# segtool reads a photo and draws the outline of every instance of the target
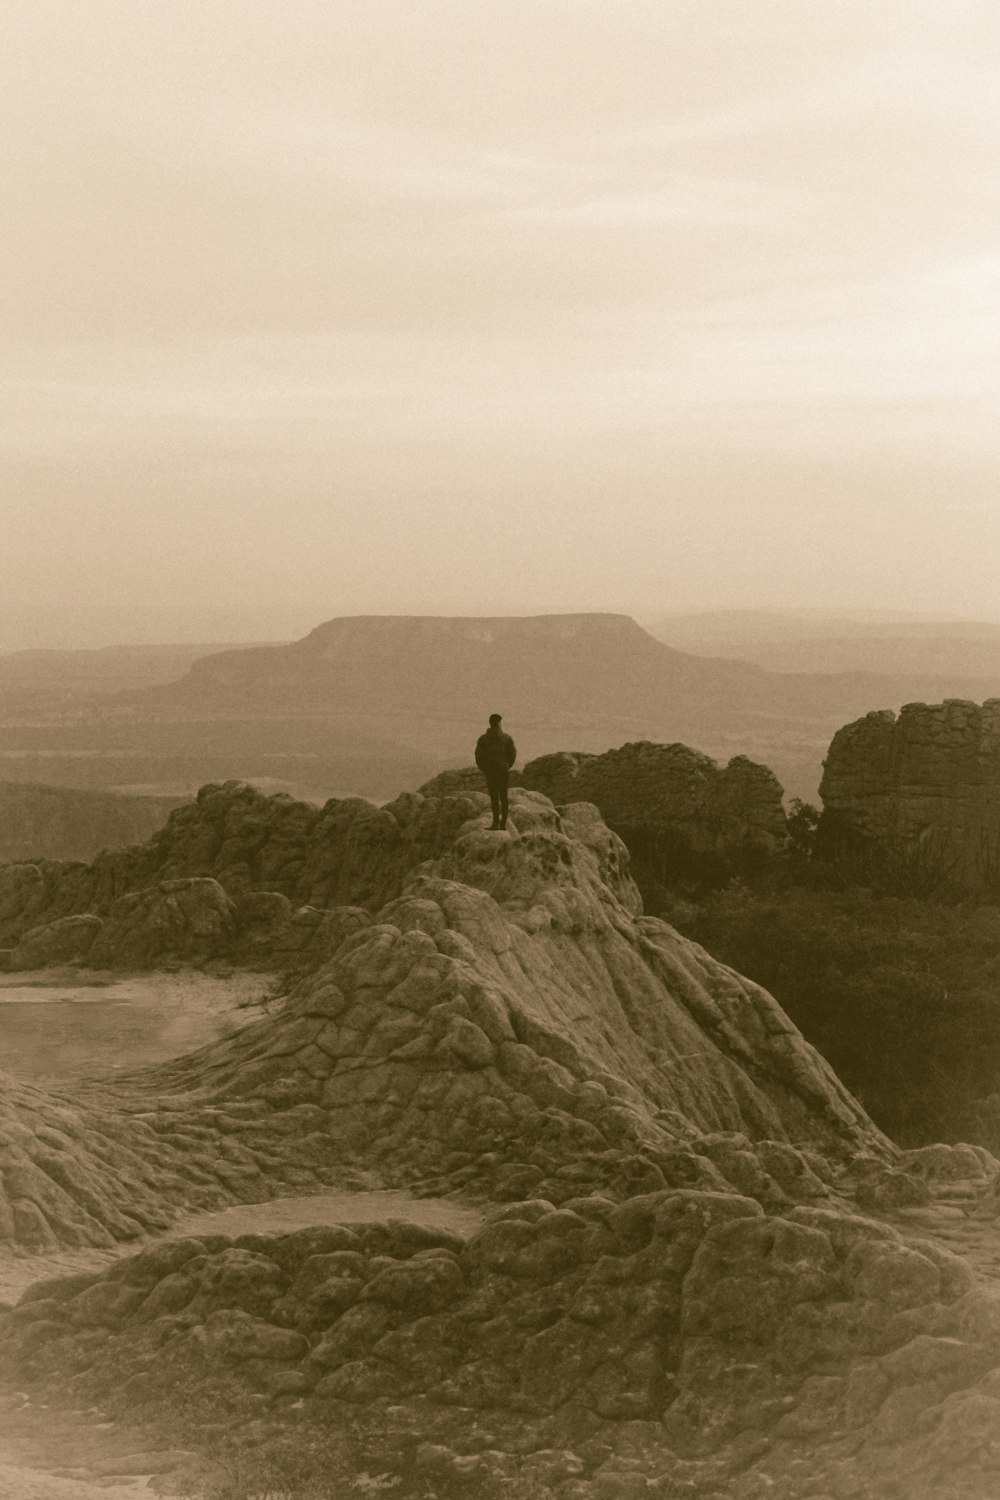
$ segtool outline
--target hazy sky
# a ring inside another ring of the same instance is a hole
[[[192,627],[257,606],[272,620],[364,611],[469,612],[783,604],[860,604],[998,616],[1000,552],[1000,8],[991,0],[217,0],[7,0],[0,53],[3,231],[0,241],[0,542],[7,605],[186,612]]]

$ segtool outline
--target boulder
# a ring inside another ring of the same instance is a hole
[[[857,852],[906,878],[914,889],[947,884],[971,891],[995,887],[1000,869],[1000,697],[979,704],[954,698],[938,704],[911,703],[897,714],[888,710],[870,713],[838,730],[830,746],[820,790],[824,809],[818,831],[821,848]]]
[[[95,915],[67,916],[30,929],[23,935],[7,961],[11,970],[31,970],[84,960],[88,955],[103,926],[101,918]]]

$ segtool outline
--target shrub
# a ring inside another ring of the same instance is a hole
[[[1000,1143],[1000,1119],[987,1102],[1000,1078],[1000,908],[958,906],[883,894],[859,887],[837,890],[774,885],[762,890],[741,879],[692,901],[690,894],[667,896],[663,915],[716,956],[766,987],[888,1134],[907,1146],[937,1140],[972,1139],[990,1147]]]

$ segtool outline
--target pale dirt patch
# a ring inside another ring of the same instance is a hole
[[[18,1257],[0,1254],[0,1301],[13,1305],[35,1281],[79,1272],[98,1271],[116,1259],[166,1239],[214,1233],[234,1237],[248,1233],[279,1234],[314,1225],[378,1222],[394,1219],[420,1224],[428,1228],[449,1230],[468,1238],[482,1223],[485,1211],[446,1199],[418,1198],[402,1190],[345,1191],[341,1190],[239,1205],[216,1211],[184,1214],[165,1234],[111,1249],[68,1250],[45,1256]]]
[[[105,1419],[96,1411],[81,1412],[42,1404],[37,1406],[14,1395],[4,1397],[0,1414],[0,1500],[133,1500],[158,1494],[197,1497],[218,1488],[208,1482],[210,1476],[223,1477],[219,1467],[205,1462],[192,1452],[155,1446],[139,1429]]]
[[[109,1079],[183,1055],[263,1017],[281,987],[276,974],[238,970],[226,974],[186,970],[124,974],[68,968],[0,975],[0,1053],[5,1071],[44,1087],[95,1077]]]
[[[134,1500],[138,1497],[149,1497],[151,1493],[146,1477],[132,1481],[111,1484],[89,1478],[61,1477],[21,1465],[5,1462],[0,1449],[0,1500]]]
[[[182,1216],[170,1232],[171,1236],[216,1233],[234,1237],[249,1233],[287,1233],[307,1226],[403,1220],[430,1228],[448,1230],[468,1237],[478,1229],[484,1218],[484,1210],[443,1199],[417,1198],[402,1190],[375,1190],[371,1191],[331,1193],[282,1198],[259,1204],[237,1205],[223,1210]]]

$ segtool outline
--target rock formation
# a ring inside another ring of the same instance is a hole
[[[61,919],[86,915],[100,921],[87,932],[78,928],[76,957],[89,957],[89,942],[98,943],[93,959],[132,966],[166,957],[200,958],[246,953],[283,958],[308,945],[328,908],[345,903],[377,908],[399,890],[412,866],[445,850],[459,827],[479,804],[476,799],[426,799],[408,792],[383,809],[360,799],[333,799],[320,809],[282,794],[269,797],[244,783],[204,786],[195,801],[174,810],[161,830],[143,846],[103,854],[90,864],[44,861],[0,867],[0,948],[8,949],[7,966],[23,968],[55,943],[54,960],[68,939]],[[109,940],[101,944],[98,934],[108,926]]]
[[[670,1184],[759,1191],[770,1205],[823,1196],[823,1170],[810,1148],[837,1160],[860,1150],[887,1158],[890,1147],[766,993],[734,974],[657,919],[642,917],[624,846],[588,803],[556,810],[540,794],[514,789],[507,837],[485,831],[488,802],[483,793],[434,799],[415,794],[393,812],[357,803],[325,815],[236,785],[207,789],[195,807],[180,809],[138,862],[138,892],[107,896],[107,917],[73,914],[27,930],[15,951],[27,959],[77,940],[102,959],[145,963],[161,954],[231,952],[236,932],[285,937],[297,914],[282,891],[225,892],[251,879],[283,879],[287,890],[348,894],[354,903],[309,909],[308,973],[294,984],[282,1012],[146,1076],[137,1093],[103,1092],[93,1105],[115,1139],[142,1161],[156,1129],[152,1170],[170,1169],[172,1202],[185,1200],[184,1145],[198,1139],[201,1181],[213,1191],[260,1198],[279,1189],[293,1160],[308,1186],[375,1166],[387,1183],[505,1198],[542,1190],[553,1202],[594,1187],[613,1195]],[[197,856],[220,877],[188,875],[145,886],[150,870],[190,869]],[[97,1155],[91,1126],[69,1124],[70,1150]],[[95,1175],[82,1160],[58,1179],[68,1193]],[[95,870],[69,868],[76,897]],[[10,1105],[18,1119],[27,1107],[14,1089]]]
[[[784,847],[787,837],[781,786],[768,768],[739,755],[722,768],[705,755],[680,744],[660,745],[640,741],[597,755],[565,753],[543,756],[524,767],[521,783],[546,795],[557,804],[581,800],[596,804],[609,824],[617,830],[646,828],[674,835],[695,852],[726,855],[753,848],[770,854]]]
[[[392,1445],[441,1492],[463,1479],[534,1482],[538,1492],[578,1500],[615,1500],[634,1495],[866,1500],[908,1496],[939,1500],[988,1500],[1000,1479],[1000,1300],[950,1251],[877,1222],[820,1206],[767,1214],[756,1199],[730,1191],[660,1190],[616,1203],[598,1194],[553,1203],[537,1197],[498,1208],[471,1238],[400,1222],[315,1227],[284,1235],[205,1236],[162,1242],[103,1271],[65,1276],[33,1286],[3,1322],[0,1369],[29,1390],[102,1406],[131,1420],[202,1410],[216,1422],[219,1398],[227,1400],[228,1424],[248,1423],[263,1409],[294,1416],[299,1442],[311,1426]]]
[[[959,699],[937,704],[908,703],[897,716],[888,711],[872,713],[840,729],[829,748],[821,789],[824,809],[820,835],[831,841],[848,839],[895,857],[937,863],[945,877],[970,889],[995,884],[1000,873],[1000,699],[990,699],[981,706]]]
[[[24,1251],[137,1240],[183,1206],[258,1200],[358,1180],[493,1203],[482,1228],[469,1239],[401,1222],[159,1241],[104,1269],[37,1283],[0,1322],[0,1373],[26,1389],[168,1422],[224,1399],[230,1425],[293,1409],[299,1428],[394,1440],[442,1491],[470,1475],[499,1483],[520,1478],[566,1500],[611,1500],[634,1493],[809,1500],[929,1495],[938,1500],[986,1500],[1000,1477],[1000,1301],[947,1249],[853,1212],[846,1195],[864,1181],[872,1204],[960,1175],[986,1181],[997,1165],[985,1152],[944,1147],[901,1159],[767,994],[640,909],[624,846],[586,801],[560,807],[528,788],[513,789],[508,833],[488,833],[485,794],[411,795],[382,810],[351,801],[316,810],[234,784],[209,788],[145,848],[78,867],[23,867],[6,881],[5,921],[20,947],[99,923],[91,940],[147,960],[159,941],[207,951],[256,940],[270,953],[297,920],[310,933],[281,1009],[224,1040],[136,1077],[84,1088],[72,1102],[5,1081],[0,1129],[0,1234]]]

